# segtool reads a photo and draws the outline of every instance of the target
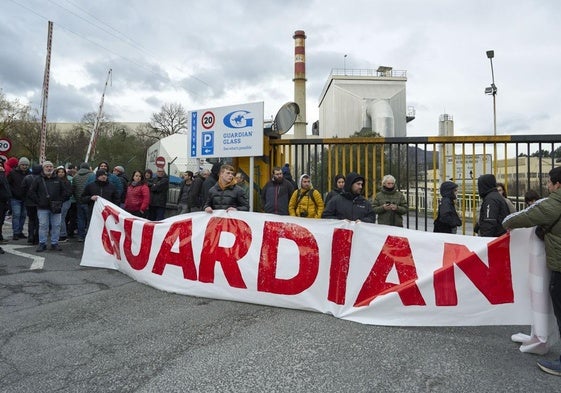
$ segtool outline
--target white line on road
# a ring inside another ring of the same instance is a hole
[[[30,270],[36,270],[43,269],[44,263],[45,258],[37,255],[25,253],[17,250],[17,248],[27,247],[26,246],[18,245],[2,245],[2,248],[7,252],[20,257],[29,258],[33,261],[30,267]]]

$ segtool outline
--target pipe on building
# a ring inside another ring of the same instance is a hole
[[[393,111],[387,99],[374,99],[367,104],[366,111],[366,115],[370,118],[372,131],[377,133],[385,137],[395,137],[395,124]]]

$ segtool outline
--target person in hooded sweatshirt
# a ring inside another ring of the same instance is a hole
[[[462,226],[462,221],[457,212],[455,204],[455,200],[457,199],[458,185],[451,181],[444,181],[440,187],[440,193],[442,197],[439,206],[437,218],[434,223],[434,232],[443,233],[450,233],[457,234],[457,227]]]
[[[504,198],[497,190],[497,182],[494,174],[483,174],[478,179],[478,192],[483,201],[480,208],[478,222],[473,230],[483,237],[497,237],[502,235],[507,232],[502,225],[503,220],[510,214],[509,208]]]
[[[345,178],[342,174],[338,174],[334,177],[333,188],[326,196],[324,202],[326,206],[333,197],[337,195],[343,194],[345,191],[344,187],[345,185]]]
[[[304,174],[300,176],[299,183],[300,188],[296,189],[291,196],[288,207],[290,216],[310,218],[321,218],[325,207],[322,197],[319,191],[313,188],[309,174]]]
[[[406,214],[408,210],[407,200],[403,194],[395,188],[396,178],[389,174],[382,177],[382,188],[376,195],[373,202],[373,207],[378,219],[379,224],[403,227],[403,220],[402,216]]]
[[[344,219],[359,222],[375,223],[376,216],[372,208],[371,203],[362,196],[362,190],[364,186],[365,179],[359,174],[355,172],[350,172],[344,180],[344,188],[342,193],[336,195],[326,204],[326,208],[322,214],[322,218],[330,219]]]

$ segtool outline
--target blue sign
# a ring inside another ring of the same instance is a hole
[[[196,155],[197,149],[197,112],[192,112],[191,115],[191,145],[190,156],[193,157],[197,157],[197,153]]]
[[[202,145],[201,154],[204,156],[213,155],[214,153],[214,131],[210,131],[206,132],[202,132],[201,136],[202,138]]]

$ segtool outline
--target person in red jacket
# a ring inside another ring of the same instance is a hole
[[[128,212],[136,216],[145,218],[150,202],[150,191],[146,183],[142,172],[137,170],[133,172],[132,179],[127,188],[124,205],[124,209]]]

